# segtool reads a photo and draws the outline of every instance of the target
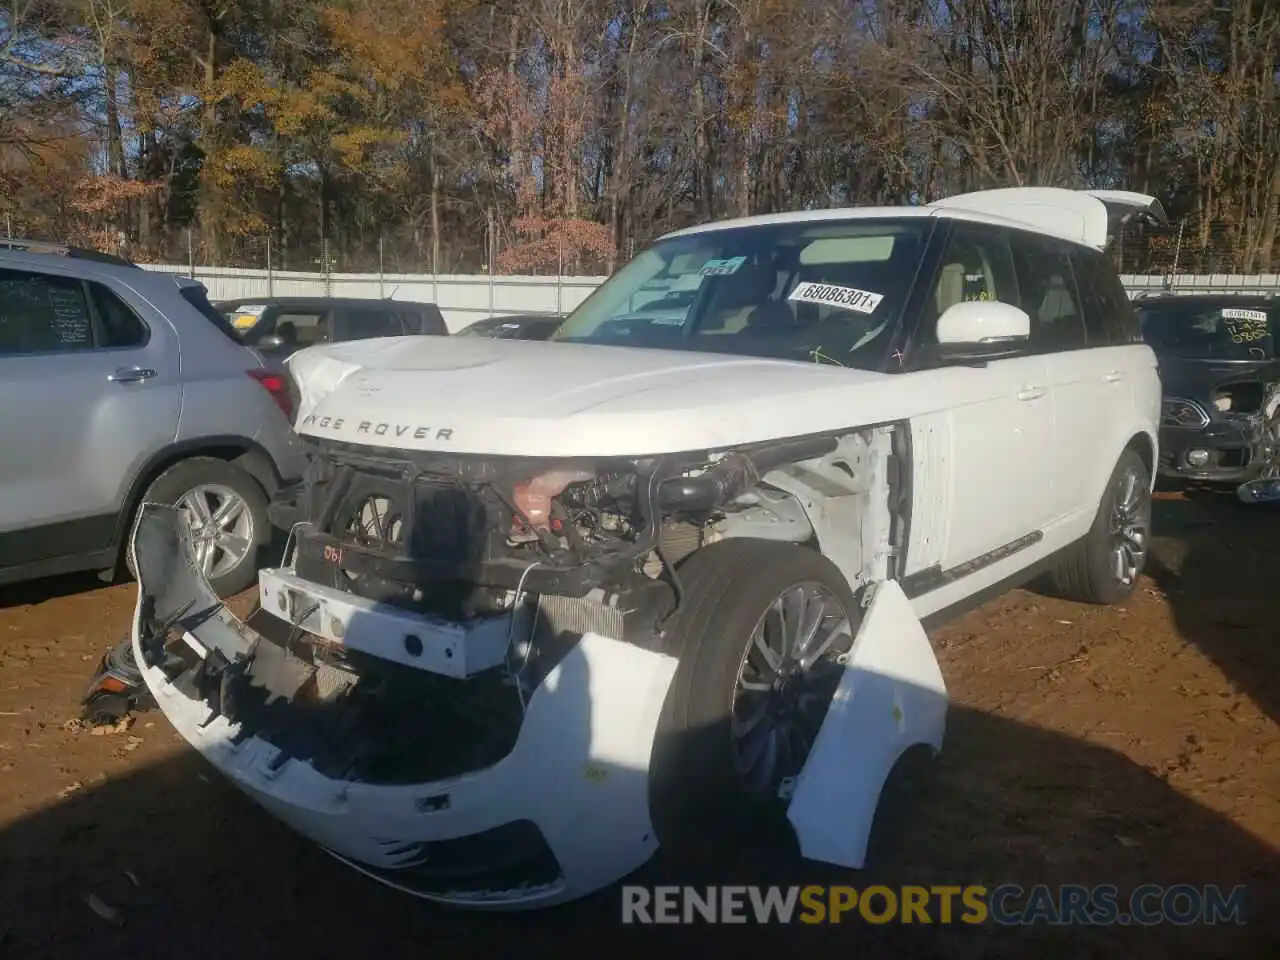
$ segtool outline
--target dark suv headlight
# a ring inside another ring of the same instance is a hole
[[[1200,405],[1194,401],[1185,399],[1172,398],[1162,401],[1162,407],[1161,426],[1167,426],[1194,429],[1199,429],[1209,425],[1210,417]]]

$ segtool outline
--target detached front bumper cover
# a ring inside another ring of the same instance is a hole
[[[182,736],[245,793],[282,820],[352,866],[403,890],[432,899],[473,906],[531,907],[571,900],[615,881],[647,861],[657,846],[648,815],[647,772],[658,716],[675,667],[675,660],[594,634],[586,634],[531,696],[515,748],[495,766],[446,781],[398,786],[372,785],[322,776],[308,763],[295,760],[253,734],[248,735],[217,707],[226,685],[214,682],[275,647],[235,618],[215,596],[192,562],[186,528],[172,509],[147,503],[140,512],[132,545],[140,590],[131,640],[144,681],[162,711]],[[206,664],[206,669],[171,680],[156,657],[168,631],[178,631]]]
[[[219,601],[194,564],[187,526],[172,507],[143,504],[131,544],[139,589],[131,640],[133,653],[146,687],[180,735],[258,804],[352,867],[406,892],[441,902],[494,909],[529,909],[576,899],[618,880],[647,861],[658,846],[649,813],[649,764],[662,707],[676,667],[675,659],[595,633],[584,634],[529,695],[514,746],[500,761],[470,773],[422,783],[377,784],[320,773],[310,761],[288,754],[240,720],[236,701],[248,675],[291,708],[298,672],[289,652],[241,622]],[[931,647],[903,592],[893,581],[877,585],[849,656],[846,669],[806,766],[792,786],[788,814],[804,857],[861,868],[881,787],[903,750],[921,743],[940,750],[948,696]],[[166,640],[177,635],[196,656],[175,657]],[[291,712],[306,722],[306,706]]]

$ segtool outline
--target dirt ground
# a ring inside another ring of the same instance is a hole
[[[229,788],[184,746],[158,713],[142,714],[127,731],[103,735],[65,728],[99,656],[126,628],[135,598],[132,586],[103,587],[91,578],[50,581],[0,592],[0,957],[277,957],[295,949],[319,956],[542,955],[582,946],[630,956],[658,948],[684,952],[727,946],[745,955],[1020,957],[1036,953],[1077,957],[1280,956],[1280,511],[1193,492],[1158,501],[1153,563],[1132,601],[1116,609],[1084,607],[1017,590],[932,633],[953,701],[944,751],[893,787],[873,840],[873,864],[857,874],[791,862],[728,862],[714,882],[896,884],[1114,883],[1124,891],[1142,883],[1248,886],[1247,925],[1126,927],[871,926],[621,927],[618,890],[538,915],[486,916],[443,909],[385,890],[317,851]],[[636,882],[684,881],[658,859]],[[90,897],[118,912],[119,926],[90,909]]]

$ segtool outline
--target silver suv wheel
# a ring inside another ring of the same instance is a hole
[[[225,575],[240,566],[255,547],[255,527],[253,514],[242,497],[230,488],[219,484],[208,483],[194,487],[181,496],[176,503],[190,526],[197,563],[206,578],[211,580]]]

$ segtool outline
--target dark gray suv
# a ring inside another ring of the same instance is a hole
[[[215,306],[235,328],[243,343],[257,350],[273,364],[282,364],[294,351],[316,344],[406,335],[448,335],[448,327],[436,304],[372,299],[340,298],[269,297],[218,302]]]

